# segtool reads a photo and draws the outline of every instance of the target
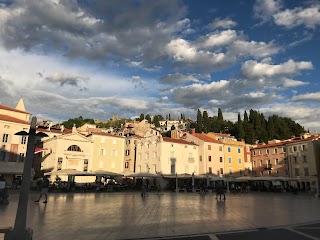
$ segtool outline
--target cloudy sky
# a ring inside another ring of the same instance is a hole
[[[309,1],[259,0],[187,1],[163,0],[159,1],[127,0],[107,1],[101,0],[0,0],[0,103],[14,107],[22,95],[28,111],[36,115],[41,119],[60,121],[79,116],[90,118],[107,119],[115,115],[130,117],[144,113],[165,115],[169,113],[173,116],[183,113],[188,117],[195,118],[196,109],[207,110],[211,116],[217,114],[217,108],[222,108],[225,118],[234,121],[237,117],[237,113],[252,109],[259,110],[267,116],[274,114],[290,117],[312,131],[320,131],[320,84],[320,2],[316,0]]]

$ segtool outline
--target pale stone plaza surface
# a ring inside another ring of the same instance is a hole
[[[298,224],[312,223],[320,222],[320,199],[310,195],[293,195],[286,193],[255,193],[227,195],[227,201],[216,201],[215,194],[211,193],[204,196],[197,193],[178,193],[166,192],[162,196],[150,191],[149,197],[142,198],[139,192],[87,193],[49,193],[48,204],[33,202],[38,197],[38,192],[31,192],[29,197],[28,216],[27,225],[34,230],[33,240],[56,240],[61,239],[68,240],[95,239],[99,240],[118,239],[175,239],[220,239],[255,239],[258,233],[268,239],[277,239],[274,234],[278,234],[293,238],[282,238],[286,239],[319,239],[310,237],[312,233],[308,235],[308,231],[319,232],[319,224],[308,227],[299,226],[304,229],[307,235],[303,236],[303,231],[295,235],[295,230],[289,231],[286,227]],[[0,227],[6,227],[14,225],[18,199],[18,192],[10,192],[10,205],[0,206]],[[249,232],[253,237],[241,238],[242,230]],[[267,232],[264,228],[277,228],[280,227],[286,228]],[[4,239],[2,233],[0,240]],[[252,231],[257,229],[262,231]]]

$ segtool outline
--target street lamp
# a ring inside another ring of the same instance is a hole
[[[30,187],[31,177],[32,162],[33,162],[35,143],[35,137],[38,136],[40,137],[49,136],[44,133],[40,133],[36,134],[36,122],[37,120],[35,116],[33,116],[31,122],[29,133],[25,131],[21,131],[15,134],[21,136],[28,136],[27,149],[22,178],[22,182],[20,192],[18,206],[15,221],[14,228],[5,234],[4,239],[7,240],[31,240],[33,232],[30,228],[26,228],[27,211],[28,203],[28,196]]]

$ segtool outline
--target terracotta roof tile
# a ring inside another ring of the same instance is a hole
[[[12,111],[21,113],[25,113],[30,114],[30,113],[23,111],[13,108],[3,105],[0,104],[0,109],[2,109]]]
[[[209,137],[203,133],[199,134],[201,133],[196,133],[192,134],[192,135],[206,142],[217,143],[221,144],[221,142],[217,140],[213,139]]]
[[[170,142],[182,144],[195,145],[196,145],[196,144],[180,139],[174,139],[167,137],[163,137],[163,140],[166,142]]]
[[[263,145],[259,145],[255,147],[251,148],[251,150],[266,148],[274,147],[278,146],[282,146],[286,144],[288,142],[280,142],[278,143],[272,143]]]
[[[109,133],[101,132],[93,132],[90,134],[88,135],[97,135],[106,136],[113,137],[124,138],[126,137],[114,135]]]
[[[29,125],[30,125],[30,122],[26,121],[20,119],[5,115],[0,114],[0,120],[5,121],[11,122],[24,124]]]

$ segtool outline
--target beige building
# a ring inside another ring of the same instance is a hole
[[[93,142],[92,163],[90,171],[103,170],[118,173],[124,172],[125,166],[124,160],[125,152],[126,139],[124,137],[112,135],[107,133],[92,133],[87,137]]]
[[[42,157],[41,170],[44,172],[48,172],[69,169],[74,169],[83,172],[91,172],[93,169],[93,144],[92,140],[78,133],[74,129],[73,133],[57,136],[43,141],[43,148],[48,149],[41,153]],[[80,182],[93,181],[92,177],[76,177],[76,182]],[[68,180],[67,176],[58,176],[64,181]],[[51,176],[51,181],[54,181],[56,176]]]
[[[185,173],[190,174],[194,173],[195,175],[199,175],[199,163],[198,158],[199,158],[198,154],[199,152],[198,145],[181,139],[163,138],[161,136],[159,145],[160,145],[160,164],[161,173],[170,175],[175,174],[183,174]]]
[[[181,139],[198,145],[198,159],[197,159],[199,166],[199,174],[203,174],[210,173],[214,174],[218,176],[225,174],[224,163],[223,144],[219,141],[209,137],[203,133],[195,133],[194,128],[190,133],[185,131],[172,131],[172,138]]]
[[[7,183],[7,184],[11,185],[15,177],[21,177],[23,171],[23,167],[27,149],[28,136],[19,136],[15,135],[17,132],[24,131],[28,132],[30,127],[30,113],[26,112],[24,105],[23,99],[21,99],[15,108],[7,107],[9,106],[0,105],[0,139],[1,143],[0,148],[0,175],[3,175]]]
[[[135,153],[136,158],[135,161],[136,166],[135,167],[135,172],[148,172],[156,174],[157,173],[161,172],[160,155],[160,148],[159,144],[161,137],[161,136],[157,131],[150,129],[149,130],[144,136],[139,139],[135,139],[135,144],[136,148]]]
[[[297,188],[304,190],[308,190],[315,189],[316,185],[316,180],[319,179],[320,157],[319,159],[320,151],[320,135],[311,135],[307,133],[306,134],[302,134],[300,138],[292,139],[286,143],[286,149],[287,157],[289,165],[289,175],[297,180]]]

